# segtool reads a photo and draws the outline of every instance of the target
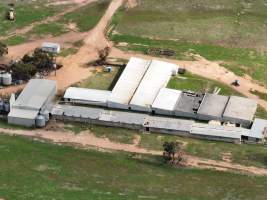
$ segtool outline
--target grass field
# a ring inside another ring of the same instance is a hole
[[[0,140],[1,155],[0,164],[1,173],[0,176],[0,198],[18,200],[28,199],[54,199],[61,200],[75,199],[79,200],[92,199],[159,199],[204,200],[223,199],[248,200],[252,199],[264,200],[267,194],[266,191],[267,181],[267,177],[256,177],[216,171],[191,169],[176,169],[163,165],[161,160],[156,157],[145,156],[120,153],[107,153],[74,149],[70,147],[57,146],[38,142],[23,138],[17,137],[13,137],[1,135]]]
[[[149,48],[165,48],[175,50],[177,59],[192,60],[191,53],[195,54],[199,54],[212,61],[222,61],[224,66],[238,75],[248,74],[255,80],[267,85],[267,54],[265,53],[267,41],[264,36],[267,32],[265,23],[266,14],[264,10],[266,10],[265,2],[261,0],[252,1],[250,2],[242,0],[233,1],[229,0],[223,1],[215,1],[207,0],[195,1],[191,0],[185,1],[165,0],[161,1],[153,0],[148,0],[144,1],[139,1],[140,5],[133,9],[129,10],[121,9],[113,19],[112,25],[114,31],[110,34],[110,38],[116,43],[125,42],[129,44],[128,47],[123,47],[123,49],[138,51],[147,53]]]
[[[87,6],[81,8],[71,13],[69,13],[63,16],[59,21],[60,23],[65,24],[73,23],[76,25],[77,25],[78,30],[82,32],[87,31],[93,28],[101,18],[104,13],[106,10],[110,2],[110,0],[99,0],[99,1],[92,3]]]
[[[35,38],[33,39],[43,38],[49,36],[58,36],[68,32],[71,30],[84,32],[89,30],[93,28],[98,22],[103,15],[109,4],[111,0],[100,0],[78,9],[72,12],[66,14],[56,21],[47,23],[42,23],[37,25],[33,27],[34,28],[25,34],[13,36],[1,42],[5,43],[10,46],[20,44],[25,42],[29,39]],[[34,3],[31,1],[23,1],[26,3],[19,3],[17,6],[17,20],[14,22],[5,21],[0,21],[0,34],[3,35],[12,30],[18,29],[28,25],[33,22],[40,21],[44,19],[49,16],[52,16],[63,10],[67,6],[39,6],[47,3],[42,1],[42,4],[39,0]],[[0,15],[4,15],[6,8],[5,4],[0,2]],[[23,13],[27,13],[26,15]]]
[[[189,73],[191,72],[187,72],[183,75],[178,75],[172,78],[169,82],[167,87],[172,89],[183,90],[199,91],[212,93],[216,87],[221,89],[220,94],[223,95],[234,95],[243,96],[227,85],[224,84],[217,81],[207,79],[203,77],[196,75]]]
[[[102,71],[102,69],[99,71],[97,70],[93,72],[94,74],[87,79],[81,82],[82,83],[75,84],[76,87],[89,88],[93,89],[108,90],[112,90],[112,89],[116,83],[121,74],[123,70],[123,68],[115,67],[114,66],[111,73],[105,72]]]
[[[16,21],[12,22],[5,20],[6,12],[8,8],[8,3],[11,3],[12,1],[8,2],[4,0],[0,0],[0,14],[1,18],[0,23],[0,35],[3,36],[7,34],[9,32],[28,25],[34,22],[43,20],[44,19],[49,16],[52,16],[58,12],[66,8],[66,6],[48,6],[47,2],[49,2],[46,0],[39,0],[33,1],[29,0],[19,1],[15,2]]]

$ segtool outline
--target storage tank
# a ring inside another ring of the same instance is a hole
[[[3,110],[8,113],[10,112],[10,104],[8,103],[4,103],[3,106]]]
[[[49,117],[49,112],[50,111],[46,110],[41,114],[45,117],[46,122],[49,121],[50,115]]]
[[[8,86],[12,84],[12,77],[10,73],[4,73],[6,74],[2,74],[2,83],[4,86]]]
[[[36,118],[36,127],[40,128],[45,127],[46,123],[45,117],[42,115],[38,115]]]

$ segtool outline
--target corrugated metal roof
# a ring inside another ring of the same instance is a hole
[[[39,79],[31,79],[22,92],[14,103],[12,107],[16,108],[33,109],[41,109],[41,108],[50,96],[56,92],[56,82],[51,80]]]
[[[248,136],[250,137],[262,139],[264,138],[264,130],[267,130],[267,120],[261,119],[256,118],[253,123],[252,127]]]
[[[160,89],[166,87],[171,77],[174,69],[177,73],[178,67],[177,65],[161,61],[153,60],[150,65],[144,77],[139,86],[132,99],[130,103],[131,106],[134,106],[148,108],[152,105]]]
[[[247,134],[249,131],[249,129],[240,128],[236,127],[231,127],[215,125],[198,123],[194,123],[190,131],[191,134],[201,135],[217,137],[222,137],[236,139],[241,139],[241,135]]]
[[[227,96],[218,95],[214,94],[210,94],[206,93],[198,110],[197,114],[212,116],[218,118],[222,117],[223,113],[229,99],[229,97]]]
[[[56,49],[60,48],[60,44],[56,43],[55,43],[46,42],[42,43],[42,48],[52,48]]]
[[[80,100],[88,102],[88,104],[103,104],[107,103],[108,99],[111,94],[111,91],[103,90],[88,89],[82,88],[71,87],[66,90],[64,97],[66,99],[76,100]]]
[[[164,110],[173,111],[178,100],[179,99],[182,92],[183,91],[171,89],[165,88],[161,88],[155,100],[152,105],[152,108],[156,109],[160,109]]]
[[[186,120],[174,118],[158,117],[153,116],[149,116],[145,119],[145,123],[144,126],[147,127],[162,129],[177,131],[189,132],[194,122],[195,121],[190,120]]]
[[[233,118],[238,119],[252,121],[254,116],[257,109],[257,102],[254,100],[242,97],[232,96],[231,96],[226,107],[223,117],[229,118]]]
[[[109,104],[112,108],[112,103],[123,104],[128,106],[129,103],[145,73],[150,63],[150,61],[138,58],[132,57],[120,77],[112,91],[112,92],[109,98]]]

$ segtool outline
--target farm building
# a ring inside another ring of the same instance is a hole
[[[222,117],[225,109],[228,102],[229,98],[228,96],[224,96],[220,95],[206,93],[203,99],[197,112],[198,118],[198,119],[210,121],[211,120],[218,120],[222,121]]]
[[[50,53],[54,53],[56,54],[60,53],[61,47],[60,49],[60,44],[54,43],[44,42],[41,47],[42,51]]]
[[[185,92],[182,92],[180,97],[175,107],[175,115],[180,117],[184,117],[193,118],[193,119],[197,118],[197,112],[201,104],[204,97],[204,95],[203,93],[187,92],[183,91]]]
[[[239,124],[245,127],[249,127],[252,123],[253,119],[257,109],[257,102],[251,99],[240,97],[235,96],[231,96],[230,98],[223,114],[223,119],[224,121],[228,121],[232,123]]]
[[[169,115],[174,115],[174,109],[181,95],[182,91],[165,88],[161,88],[155,100],[152,105],[152,112],[156,113],[154,114]]]
[[[155,60],[153,60],[150,64],[148,69],[143,78],[132,99],[130,103],[130,106],[132,110],[147,112],[151,112],[151,107],[159,92],[161,88],[165,88],[168,83],[172,75],[176,75],[178,71],[178,66],[174,64],[169,63]]]
[[[236,143],[240,143],[243,135],[247,135],[249,133],[249,129],[240,128],[236,127],[226,126],[216,125],[200,123],[193,123],[195,124],[191,127],[190,134],[193,136],[191,137],[206,139],[210,140],[223,141]]]
[[[174,118],[157,116],[152,116],[148,114],[137,113],[128,111],[123,111],[109,110],[101,108],[95,108],[75,106],[65,105],[55,105],[51,112],[54,119],[63,120],[85,122],[93,124],[116,127],[120,127],[142,131],[163,133],[197,138],[203,139],[223,141],[237,143],[243,141],[264,142],[264,136],[263,131],[267,124],[265,119],[264,121],[256,120],[255,128],[249,129],[232,126],[225,126],[220,124],[213,124],[197,123],[192,120]],[[257,128],[259,123],[261,124],[261,128]]]
[[[108,107],[115,108],[124,109],[128,109],[129,107],[129,103],[131,100],[143,77],[147,70],[151,61],[146,60],[132,57],[129,62],[125,68],[118,81],[113,89],[108,102]]]
[[[242,136],[249,141],[254,142],[264,142],[264,139],[267,135],[267,120],[261,119],[256,118],[253,123],[251,130],[250,128],[250,133],[246,136],[248,137]]]
[[[51,105],[52,101],[56,94],[57,89],[55,81],[49,80],[35,79],[29,80],[29,82],[16,100],[12,105],[10,109],[10,113],[8,115],[8,123],[13,124],[26,126],[31,127],[36,126],[36,119],[39,114],[45,114],[49,113],[47,111]]]
[[[71,87],[67,89],[64,95],[64,98],[65,102],[75,103],[80,104],[94,105],[99,106],[107,106],[108,99],[111,94],[111,91],[102,90],[88,89]]]

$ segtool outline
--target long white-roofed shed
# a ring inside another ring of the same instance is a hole
[[[90,89],[82,88],[71,87],[67,89],[64,95],[64,99],[67,103],[68,102],[79,104],[83,104],[101,106],[107,106],[107,102],[110,95],[111,95],[111,91],[103,90]]]
[[[108,107],[122,109],[128,109],[129,107],[129,103],[132,98],[142,79],[148,68],[151,61],[133,57],[134,58],[131,58],[113,89],[108,101]]]
[[[132,110],[142,111],[146,112],[150,112],[151,111],[151,107],[159,92],[161,88],[165,88],[168,83],[172,75],[177,73],[179,67],[177,65],[161,61],[153,60],[150,65],[143,79],[133,97],[130,103],[130,106]]]
[[[171,115],[174,114],[174,110],[177,103],[181,95],[182,91],[178,90],[171,89],[165,88],[161,88],[155,100],[152,105],[152,110],[157,114],[167,115]]]

